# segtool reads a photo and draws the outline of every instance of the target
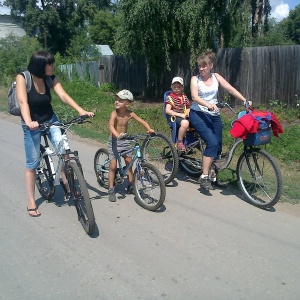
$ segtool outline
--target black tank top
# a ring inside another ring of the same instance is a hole
[[[54,113],[51,103],[51,95],[50,90],[44,78],[44,81],[46,91],[45,94],[41,94],[37,92],[32,79],[32,84],[30,92],[27,95],[28,103],[30,111],[30,113],[32,121],[36,121],[40,123],[42,123],[51,119]],[[53,76],[55,75],[51,76],[52,81],[54,80],[55,76]],[[23,73],[21,75],[24,77]]]

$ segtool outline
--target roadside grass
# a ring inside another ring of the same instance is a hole
[[[300,202],[300,186],[299,182],[300,160],[300,149],[299,145],[300,129],[300,109],[296,107],[295,109],[288,109],[280,105],[268,109],[274,111],[277,116],[284,126],[285,133],[280,135],[280,138],[272,137],[271,143],[267,145],[267,151],[271,153],[279,164],[283,175],[283,194],[280,201],[295,204]],[[115,92],[113,88],[106,85],[102,88],[98,88],[88,83],[74,80],[75,81],[63,83],[65,89],[75,100],[79,104],[87,110],[95,112],[95,117],[91,119],[92,123],[88,123],[78,126],[73,126],[73,131],[80,136],[98,141],[100,143],[107,143],[109,132],[108,124],[111,112],[114,108],[114,96]],[[129,106],[135,113],[148,122],[153,129],[162,131],[170,136],[170,130],[163,115],[163,102],[149,103],[142,100],[137,100]],[[223,131],[223,151],[226,152],[229,148],[233,140],[229,132],[231,122],[235,117],[232,113],[225,110],[222,116],[224,126]],[[54,109],[58,116],[62,120],[67,120],[77,115],[77,113],[61,102],[53,92],[53,103]],[[237,188],[236,171],[236,163],[239,156],[239,150],[235,154],[229,168],[220,172],[220,179],[228,182],[233,186]],[[7,87],[0,87],[0,111],[7,111]],[[145,128],[136,122],[133,121],[129,123],[128,132],[133,134],[145,132]],[[258,109],[266,109],[262,107]]]

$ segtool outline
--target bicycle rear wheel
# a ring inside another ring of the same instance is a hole
[[[172,142],[166,135],[158,131],[155,135],[147,139],[145,139],[141,147],[141,151],[143,159],[157,168],[163,176],[165,184],[170,183],[175,177],[179,167],[179,162],[178,155],[177,151]]]
[[[154,211],[161,207],[164,202],[166,194],[166,189],[163,177],[157,168],[152,165],[148,163],[142,163],[139,165],[137,165],[133,175],[133,188],[136,202],[142,207],[150,211]]]
[[[93,210],[88,190],[83,176],[78,165],[74,162],[69,162],[69,166],[65,166],[65,172],[67,177],[70,190],[71,197],[74,201],[78,216],[78,218],[83,227],[85,231],[89,234],[93,232],[95,227],[95,219]]]
[[[55,193],[55,188],[53,180],[53,175],[51,169],[50,160],[48,155],[43,156],[45,152],[45,148],[41,145],[40,146],[40,154],[42,158],[40,161],[40,165],[39,166],[36,170],[36,177],[35,182],[38,190],[41,196],[46,200],[51,200],[53,197]]]
[[[249,149],[249,150],[241,155],[237,164],[237,173],[238,185],[250,203],[258,207],[266,209],[275,205],[280,199],[282,191],[282,177],[280,169],[271,155],[267,151],[257,148]]]
[[[101,186],[108,189],[109,187],[108,177],[109,165],[109,154],[107,149],[103,148],[100,148],[96,153],[94,157],[94,170],[96,175],[97,181],[99,184]]]

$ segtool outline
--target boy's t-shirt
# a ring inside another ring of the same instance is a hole
[[[190,102],[187,96],[184,94],[183,93],[181,97],[173,93],[170,93],[166,100],[166,104],[170,104],[172,106],[172,110],[178,113],[184,113],[185,109],[189,108],[190,106]]]

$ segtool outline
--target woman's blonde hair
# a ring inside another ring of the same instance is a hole
[[[198,66],[204,65],[208,65],[213,64],[215,63],[216,57],[215,53],[210,49],[209,49],[205,51],[198,57],[197,62]]]

